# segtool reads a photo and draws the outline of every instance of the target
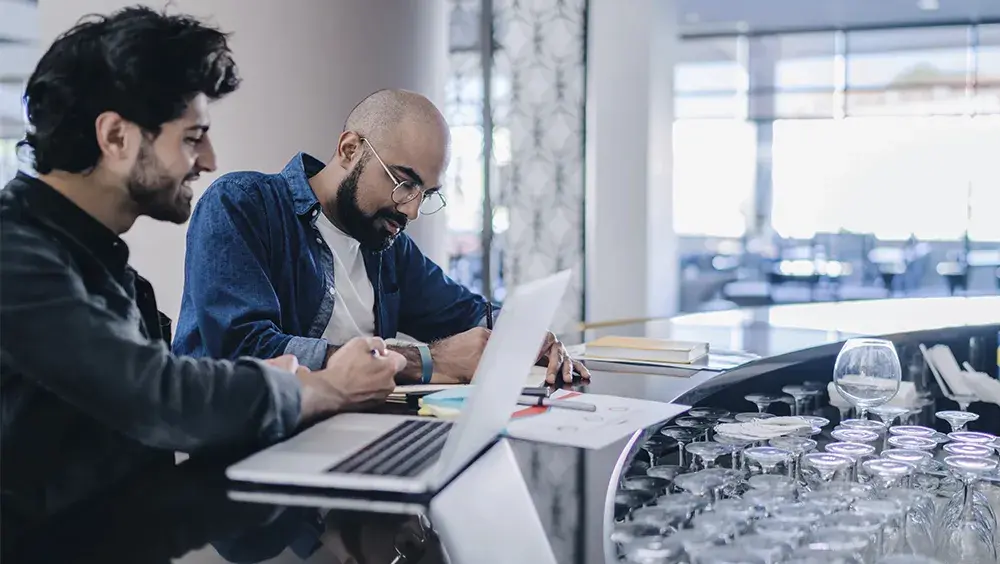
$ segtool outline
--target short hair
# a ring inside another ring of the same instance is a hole
[[[32,148],[35,170],[42,174],[57,170],[75,173],[89,171],[98,164],[101,154],[94,131],[94,122],[101,113],[112,110],[154,137],[160,133],[162,125],[179,118],[193,98],[201,93],[214,101],[234,91],[240,82],[225,33],[185,15],[169,15],[143,7],[129,7],[105,16],[97,15],[85,16],[72,28],[58,37],[42,57],[27,83],[24,96],[29,126],[24,143]]]

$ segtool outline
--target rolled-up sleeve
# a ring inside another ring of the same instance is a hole
[[[151,341],[143,336],[135,320],[116,314],[103,299],[90,293],[65,252],[51,240],[19,225],[3,224],[2,228],[2,260],[0,264],[0,318],[4,355],[17,370],[83,412],[127,436],[151,447],[193,452],[213,447],[275,441],[294,432],[300,417],[300,386],[296,376],[251,359],[230,361],[173,356],[164,343]],[[130,300],[123,292],[120,299]]]

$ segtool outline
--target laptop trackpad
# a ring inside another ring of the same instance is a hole
[[[384,421],[388,419],[395,419],[388,417],[367,417],[363,425],[346,417],[344,421],[337,421],[341,417],[336,418],[320,423],[289,440],[274,447],[277,451],[295,452],[300,454],[311,453],[329,455],[348,456],[372,442],[398,423],[398,421]]]

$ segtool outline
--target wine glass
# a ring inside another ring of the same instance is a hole
[[[836,390],[858,410],[860,419],[866,418],[868,409],[882,405],[890,401],[896,394],[900,386],[901,374],[901,367],[895,348],[891,342],[883,339],[858,338],[848,340],[840,351],[836,360],[833,378]]]
[[[678,442],[678,465],[685,468],[685,455],[684,457],[685,446],[695,440],[701,433],[689,427],[673,426],[671,427],[665,427],[660,430],[660,434],[673,439]]]
[[[896,406],[886,405],[882,405],[869,410],[870,412],[875,414],[887,428],[892,426],[896,420],[910,412],[909,409]]]
[[[721,418],[731,415],[730,411],[724,409],[707,407],[696,407],[688,410],[688,415],[694,417],[703,418],[713,422],[718,422]]]
[[[768,474],[773,474],[775,469],[781,464],[788,464],[793,457],[793,453],[788,450],[767,446],[761,447],[754,447],[744,450],[744,456],[751,461],[759,465],[763,473]]]
[[[942,525],[941,538],[937,553],[940,558],[956,562],[995,562],[997,557],[996,548],[993,542],[994,531],[984,529],[975,516],[973,496],[975,483],[984,475],[997,469],[997,460],[988,458],[960,456],[947,456],[944,461],[951,473],[962,480],[964,487],[963,497],[964,501],[961,513],[957,519],[945,519]]]
[[[967,423],[978,420],[979,419],[979,415],[975,413],[966,411],[952,411],[940,411],[935,414],[937,418],[943,419],[949,423],[953,432],[963,431]]]
[[[763,393],[752,393],[745,396],[746,400],[756,405],[758,409],[758,412],[762,413],[767,412],[769,405],[782,400],[783,396],[775,394]]]
[[[686,447],[687,452],[700,459],[703,468],[707,469],[715,466],[715,461],[721,456],[730,452],[730,448],[727,446],[714,441],[695,442]]]
[[[964,442],[992,447],[996,439],[995,436],[987,433],[963,431],[956,432],[948,433],[947,437],[953,441],[960,442]]]
[[[810,468],[814,470],[818,476],[821,483],[829,483],[837,472],[849,467],[853,465],[854,461],[850,458],[843,455],[825,452],[814,452],[803,455],[801,460],[803,468]]]
[[[811,396],[814,391],[803,385],[787,385],[782,388],[782,392],[789,395],[793,398],[792,407],[792,415],[797,416],[802,414],[804,410],[804,403],[807,398]]]

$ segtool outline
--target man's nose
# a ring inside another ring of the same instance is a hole
[[[212,172],[216,171],[217,167],[216,154],[210,139],[206,135],[200,144],[196,165],[201,171]]]
[[[419,216],[419,211],[422,200],[422,195],[418,194],[417,197],[404,204],[400,204],[397,208],[398,210],[406,215],[409,221],[415,221]]]

